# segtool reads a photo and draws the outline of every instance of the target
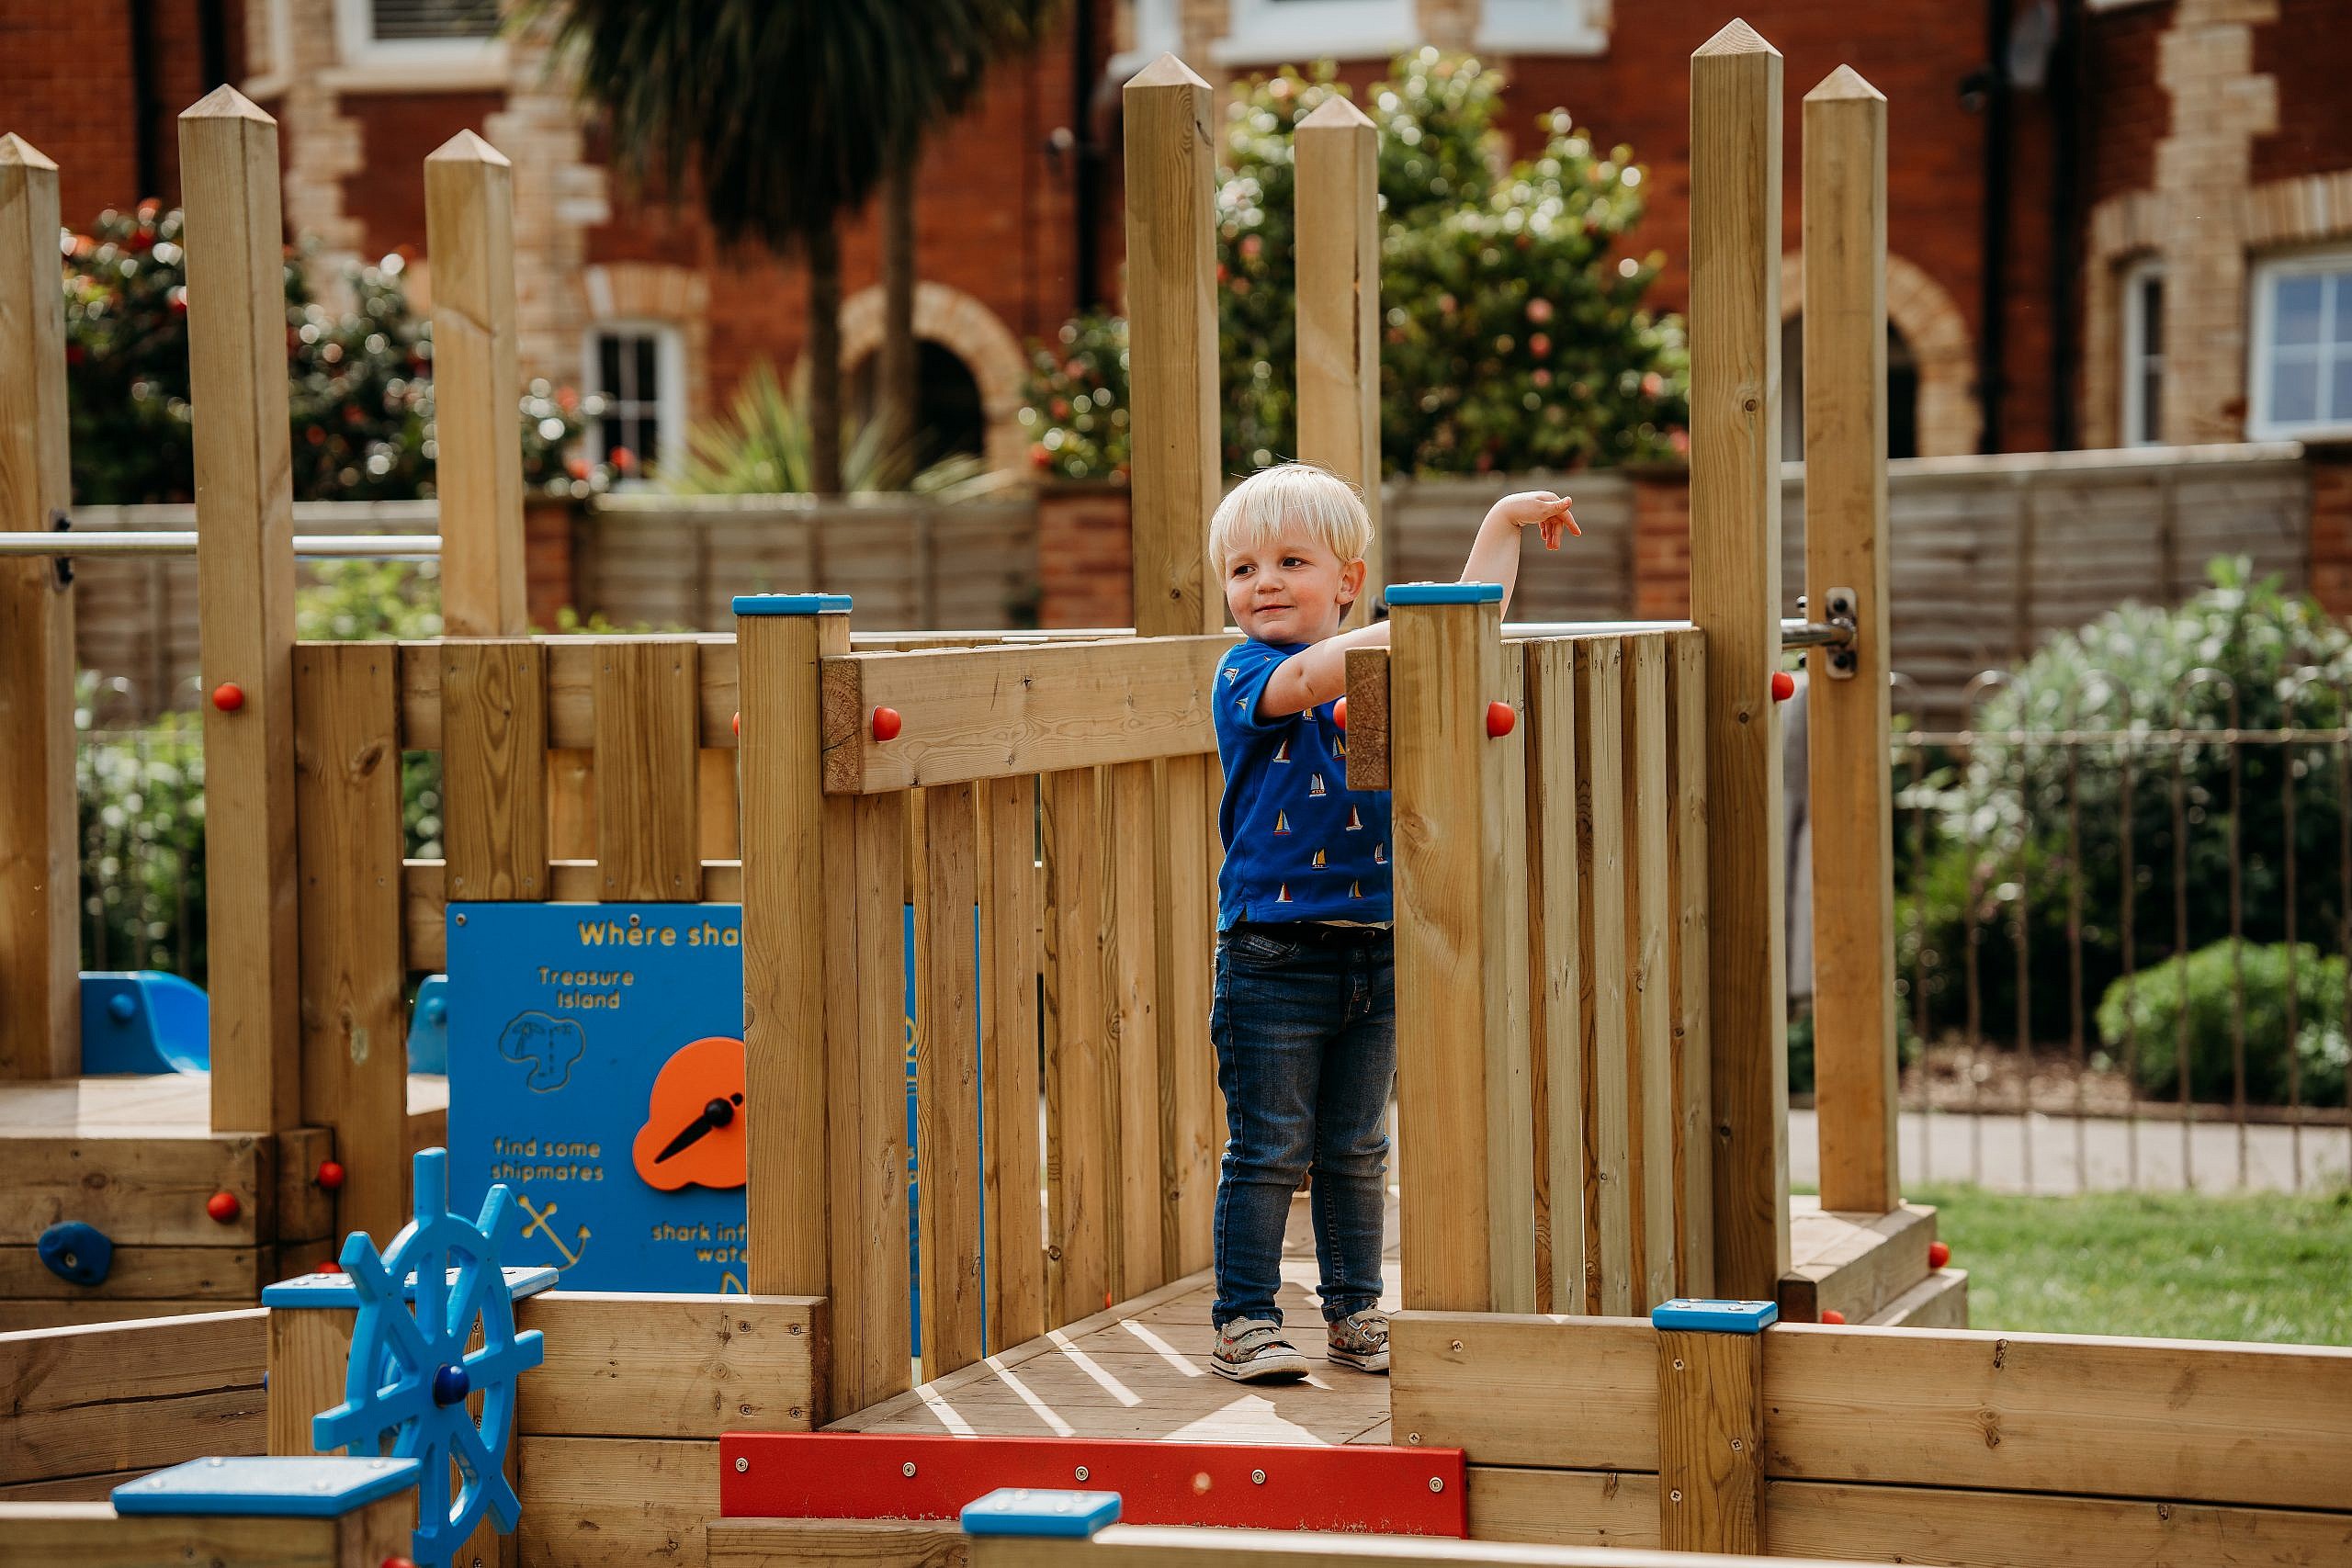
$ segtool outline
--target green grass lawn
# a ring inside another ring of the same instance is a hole
[[[1938,1235],[1953,1248],[1952,1265],[1969,1269],[1969,1325],[1974,1328],[2352,1346],[2352,1190],[2320,1196],[2111,1193],[2068,1197],[2018,1197],[1962,1186],[1935,1186],[1905,1193],[1906,1199],[1938,1207]]]

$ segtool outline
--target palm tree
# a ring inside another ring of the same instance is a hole
[[[984,65],[1011,38],[1002,22],[1006,13],[1035,14],[1022,0],[539,0],[534,8],[556,12],[556,48],[568,51],[583,96],[605,111],[623,171],[641,180],[655,175],[668,190],[695,192],[718,239],[800,254],[807,265],[813,486],[821,493],[837,493],[842,479],[839,220],[861,208],[926,130],[968,99]]]

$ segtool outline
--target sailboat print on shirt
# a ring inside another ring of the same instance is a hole
[[[1351,883],[1349,897],[1351,899],[1360,899],[1363,897],[1359,880]]]
[[[1322,848],[1318,848],[1314,853],[1311,864],[1314,868],[1320,869],[1327,867],[1326,851]]]
[[[1385,842],[1375,845],[1373,858],[1375,864],[1387,864]]]
[[[1272,761],[1278,763],[1288,763],[1292,761],[1288,739],[1286,738],[1278,743],[1278,748]]]
[[[1287,884],[1282,884],[1278,889],[1277,904],[1286,904],[1294,902],[1287,891]]]
[[[1291,831],[1287,822],[1286,813],[1278,810],[1276,821],[1272,829],[1272,834],[1279,836],[1287,836]]]
[[[1345,741],[1343,737],[1335,737],[1330,749],[1332,756],[1339,760],[1344,760],[1347,755]]]
[[[1363,828],[1360,808],[1351,805],[1344,830],[1349,831],[1362,831]]]
[[[1223,671],[1225,682],[1230,686],[1238,680],[1239,672],[1238,669],[1228,668]]]
[[[1326,795],[1328,792],[1324,778],[1319,773],[1311,775],[1310,786],[1307,793],[1310,797],[1320,797]]]

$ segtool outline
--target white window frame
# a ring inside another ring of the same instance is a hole
[[[1123,81],[1163,54],[1182,53],[1182,29],[1177,0],[1126,0],[1131,45],[1113,58],[1106,66],[1106,74],[1114,81]]]
[[[683,332],[675,322],[639,318],[616,318],[594,321],[582,338],[582,391],[612,396],[603,386],[599,347],[601,336],[616,333],[652,336],[656,342],[657,394],[652,400],[662,434],[659,453],[636,455],[661,466],[673,466],[687,456],[686,423],[689,414]],[[591,421],[583,435],[584,455],[592,465],[604,463],[607,456],[602,422]],[[642,462],[635,474],[620,481],[621,488],[632,488],[645,481]]]
[[[1609,46],[1611,0],[1484,0],[1473,45],[1477,51],[1588,56],[1605,54]]]
[[[2352,248],[2338,247],[2258,259],[2251,269],[2247,371],[2247,435],[2254,440],[2295,439],[2352,435],[2352,409],[2335,411],[2335,418],[2323,423],[2281,423],[2271,415],[2271,341],[2275,312],[2273,285],[2282,277],[2352,273]],[[2322,344],[2329,344],[2333,290],[2323,290]],[[2322,398],[2327,396],[2327,377],[2319,379]]]
[[[1319,59],[1386,59],[1420,42],[1417,0],[1229,0],[1228,34],[1210,46],[1211,61],[1220,65],[1250,66],[1306,65]]]
[[[2145,285],[2152,280],[2164,285],[2167,276],[2160,258],[2145,257],[2127,266],[2121,274],[2121,446],[2147,446],[2164,444],[2160,430],[2142,434],[2146,413],[2144,389],[2147,322],[2143,307]]]
[[[334,0],[337,55],[342,69],[329,74],[328,85],[348,89],[377,87],[413,87],[427,84],[456,90],[504,84],[508,62],[504,39],[501,37],[381,40],[375,36],[372,0]]]

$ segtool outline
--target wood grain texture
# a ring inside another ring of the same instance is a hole
[[[1891,780],[1886,763],[1891,741],[1886,360],[1886,100],[1849,67],[1841,66],[1804,98],[1804,113],[1805,575],[1809,605],[1824,611],[1833,587],[1859,594],[1852,676],[1834,679],[1828,649],[1810,653],[1807,815],[1813,826],[1813,931],[1816,1090],[1821,1193],[1829,1209],[1883,1213],[1899,1205]]]
[[[763,1518],[712,1519],[706,1529],[709,1562],[775,1568],[795,1564],[820,1565],[824,1568],[964,1568],[969,1558],[969,1540],[958,1524],[882,1520],[832,1520]]]
[[[828,1359],[827,1304],[822,1298],[551,1291],[516,1303],[516,1327],[545,1334],[545,1360],[518,1383],[516,1431],[531,1436],[713,1438],[727,1430],[800,1431],[813,1429],[821,1412]]]
[[[76,822],[74,599],[52,561],[12,558],[0,568],[0,1078],[70,1077],[80,1066],[78,838]],[[71,505],[63,307],[53,249],[61,220],[56,164],[14,134],[0,135],[0,530],[46,533]]]
[[[1133,599],[1137,634],[1147,637],[1219,632],[1226,619],[1218,577],[1206,572],[1206,530],[1221,493],[1216,265],[1214,257],[1216,152],[1209,128],[1216,107],[1216,90],[1172,55],[1163,55],[1128,82],[1123,91],[1126,209],[1126,290],[1129,306]]]
[[[34,1245],[47,1226],[67,1220],[88,1222],[120,1246],[158,1245],[252,1248],[275,1232],[277,1152],[270,1140],[243,1134],[160,1135],[153,1128],[63,1136],[9,1136],[0,1139],[0,1190],[11,1197],[0,1209],[0,1244]],[[239,1198],[239,1213],[228,1224],[214,1221],[205,1210],[208,1199],[224,1190]]]
[[[1600,637],[1573,643],[1578,716],[1576,784],[1581,1034],[1577,1053],[1585,1099],[1580,1111],[1584,1143],[1584,1311],[1623,1316],[1634,1312],[1630,1062],[1627,875],[1623,736],[1623,644],[1619,638]]]
[[[63,1327],[0,1334],[0,1404],[12,1417],[0,1425],[0,1482],[15,1483],[126,1470],[155,1468],[209,1454],[263,1453],[266,1438],[262,1375],[267,1361],[266,1312],[256,1308],[110,1325],[100,1328]]]
[[[1658,1332],[1657,1352],[1658,1445],[1659,1544],[1668,1551],[1761,1554],[1765,1540],[1759,1506],[1765,1417],[1762,1384],[1763,1335],[1672,1330]]]
[[[1088,1540],[982,1536],[973,1540],[972,1568],[1419,1568],[1430,1564],[1487,1564],[1501,1568],[1761,1568],[1761,1559],[1716,1557],[1698,1560],[1666,1551],[1458,1540],[1446,1539],[1124,1525],[1112,1525]],[[1791,1568],[1830,1568],[1826,1559],[1776,1560]]]
[[[389,1239],[410,1216],[404,991],[401,781],[394,650],[380,643],[301,644],[294,658],[299,870],[302,910],[300,952],[303,1111],[310,1123],[330,1129],[347,1179],[334,1198],[341,1227]]]
[[[82,1568],[159,1568],[162,1564],[201,1563],[226,1568],[369,1568],[402,1550],[414,1525],[413,1500],[389,1497],[338,1518],[276,1518],[236,1517],[118,1516],[108,1502],[0,1504],[0,1563],[11,1568],[42,1568],[68,1561]]]
[[[1345,738],[1348,783],[1351,789],[1372,790],[1390,788],[1389,717],[1390,652],[1386,648],[1348,649],[1345,657],[1348,723]]]
[[[979,784],[980,1002],[985,1226],[988,1239],[986,1319],[991,1353],[1032,1339],[1045,1331],[1046,1307],[1043,1219],[1040,1200],[1045,1185],[1038,1110],[1041,1102],[1038,976],[1043,958],[1038,932],[1041,913],[1035,856],[1037,789],[1035,778],[1024,775]]]
[[[1526,731],[1525,750],[1529,931],[1531,1100],[1542,1122],[1535,1150],[1539,1240],[1545,1265],[1543,1308],[1568,1314],[1586,1311],[1584,1078],[1582,1069],[1582,991],[1577,851],[1576,694],[1573,648],[1563,640],[1544,640],[1525,645]]]
[[[1676,1100],[1672,1072],[1672,1002],[1668,949],[1671,912],[1667,856],[1672,805],[1668,787],[1666,675],[1668,650],[1664,634],[1640,634],[1624,637],[1623,768],[1626,905],[1626,1073],[1629,1116],[1628,1167],[1634,1310],[1644,1311],[1679,1293],[1675,1246]]]
[[[1167,758],[1157,775],[1160,807],[1153,825],[1157,896],[1161,1276],[1170,1280],[1209,1266],[1213,1258],[1212,1224],[1218,1157],[1222,1145],[1214,1044],[1210,1038],[1216,897],[1211,861],[1220,782],[1213,756]]]
[[[1706,635],[1712,1089],[1714,1107],[1715,1289],[1737,1297],[1767,1298],[1787,1264],[1784,903],[1779,716],[1768,686],[1781,656],[1779,256],[1781,247],[1781,56],[1743,22],[1733,21],[1691,56],[1691,620]]]
[[[1530,737],[1524,724],[1515,724],[1512,734],[1485,742],[1500,755],[1501,787],[1496,802],[1503,856],[1492,868],[1499,886],[1501,918],[1491,959],[1499,968],[1504,1005],[1500,1026],[1486,1038],[1486,1118],[1489,1142],[1487,1174],[1493,1239],[1490,1254],[1490,1310],[1531,1313],[1538,1308],[1534,1103],[1535,1085],[1531,1055],[1533,976],[1529,964],[1531,922],[1526,747]],[[1508,643],[1500,650],[1502,700],[1522,716],[1528,707],[1523,647]]]
[[[313,1443],[313,1416],[344,1402],[347,1367],[355,1333],[357,1308],[319,1307],[268,1311],[267,1314],[267,1454],[303,1457],[320,1452]]]
[[[1487,1041],[1506,1029],[1505,967],[1525,956],[1504,953],[1501,886],[1503,752],[1484,736],[1486,705],[1502,688],[1499,605],[1401,606],[1394,619],[1391,673],[1399,1140],[1410,1153],[1400,1173],[1400,1244],[1412,1267],[1403,1281],[1407,1307],[1435,1310],[1491,1310],[1498,1252],[1525,1238],[1532,1257],[1532,1221],[1505,1234],[1489,1167],[1498,1146],[1488,1124]],[[1532,1213],[1532,1179],[1522,1179],[1527,1205]]]
[[[689,638],[609,638],[601,654],[594,688],[596,857],[602,871],[600,897],[607,901],[695,901],[701,898],[698,758],[695,719],[697,645]]]
[[[1106,939],[1101,950],[1107,1067],[1103,1077],[1103,1125],[1113,1130],[1114,1187],[1110,1214],[1114,1268],[1110,1288],[1115,1300],[1139,1294],[1163,1282],[1162,1088],[1159,1003],[1159,928],[1165,915],[1159,899],[1154,847],[1159,811],[1150,763],[1132,762],[1102,770],[1102,835],[1099,853],[1105,871]]]
[[[1650,1472],[1470,1466],[1467,1472],[1470,1533],[1474,1540],[1610,1549],[1656,1549],[1658,1544],[1657,1477]]]
[[[744,985],[745,990],[748,1275],[753,1293],[825,1295],[831,1291],[828,1204],[828,931],[838,924],[828,916],[834,889],[826,859],[839,845],[826,827],[820,726],[820,660],[825,653],[847,649],[848,615],[746,617],[741,623]]]
[[[538,636],[531,643],[542,652],[546,671],[548,746],[557,750],[590,751],[594,743],[594,685],[606,635]],[[703,633],[685,637],[698,648],[697,744],[705,749],[733,750],[740,744],[733,719],[741,707],[738,639],[734,633]],[[440,750],[444,744],[440,696],[439,640],[401,642],[402,742],[409,750]],[[593,816],[593,801],[583,803],[582,823]],[[852,644],[844,637],[839,651],[847,654]],[[583,784],[587,757],[582,756]]]
[[[1221,635],[963,650],[856,654],[827,661],[825,671],[826,788],[830,794],[866,793],[1208,752],[1215,750],[1210,687],[1217,660],[1231,641]],[[903,727],[897,739],[879,743],[872,738],[871,715],[879,706],[899,712]]]
[[[909,1027],[904,1010],[903,794],[844,802],[854,843],[854,916],[832,920],[854,930],[854,967],[846,976],[832,970],[837,954],[828,953],[828,1013],[846,1016],[851,1027],[828,1043],[841,1052],[831,1063],[832,1205],[833,1397],[841,1412],[864,1408],[910,1387],[910,1301],[904,1076]],[[843,979],[854,986],[851,997],[837,995]]]
[[[294,632],[294,569],[277,125],[232,87],[220,87],[179,117],[197,502],[201,666],[207,689],[233,682],[244,695],[236,711],[203,708],[208,809],[205,818],[214,1128],[223,1131],[275,1131],[301,1122],[298,909],[291,659]]]
[[[547,753],[548,729],[545,657],[538,646],[526,640],[450,641],[438,646],[447,896],[450,901],[537,901],[550,893]]]
[[[469,129],[459,131],[425,158],[425,215],[432,284],[434,379],[439,418],[435,488],[443,542],[441,571],[445,629],[453,636],[517,636],[527,629],[520,445],[510,437],[518,370],[512,168],[505,156]]]
[[[1707,866],[1705,637],[1694,630],[1672,634],[1673,654],[1667,671],[1668,709],[1668,785],[1672,815],[1668,842],[1670,908],[1669,949],[1674,1111],[1674,1223],[1682,1290],[1697,1297],[1714,1294],[1713,1151]]]
[[[1893,1327],[1963,1328],[1968,1325],[1968,1270],[1948,1268],[1934,1271],[1866,1320],[1871,1325]]]
[[[33,1245],[0,1247],[0,1301],[15,1305],[25,1300],[64,1302],[209,1301],[211,1311],[255,1302],[260,1285],[276,1275],[266,1275],[266,1249],[209,1246],[118,1246],[105,1281],[94,1287],[61,1279],[41,1262]]]
[[[1473,1463],[1565,1469],[1656,1471],[1658,1461],[1657,1333],[1645,1319],[1407,1311],[1391,1319],[1393,1427],[1396,1441],[1406,1446],[1459,1447]]]
[[[1099,775],[1091,769],[1046,774],[1043,781],[1046,883],[1045,1053],[1048,1208],[1048,1326],[1069,1324],[1108,1306],[1114,1298],[1110,1203],[1116,1168],[1114,1124],[1105,1122],[1105,1082],[1111,1076],[1102,990],[1106,910]]]
[[[1298,459],[1320,465],[1358,489],[1374,527],[1363,593],[1345,622],[1350,628],[1368,624],[1381,587],[1389,581],[1380,528],[1379,345],[1381,330],[1379,215],[1377,192],[1378,133],[1370,118],[1350,100],[1334,95],[1298,122],[1295,133],[1296,400]]]
[[[528,1568],[641,1568],[649,1562],[670,1568],[700,1568],[707,1561],[704,1528],[719,1515],[719,1469],[717,1441],[542,1436],[519,1444],[522,1517],[518,1532],[521,1562]]]
[[[926,1378],[968,1364],[984,1355],[982,1225],[985,1185],[982,1159],[981,1043],[978,1035],[982,989],[975,936],[980,850],[975,785],[956,784],[925,791],[916,912],[918,1143],[922,1350]]]
[[[1935,1210],[1909,1204],[1883,1213],[1835,1213],[1801,1198],[1792,1218],[1792,1267],[1780,1283],[1777,1297],[1784,1321],[1817,1323],[1823,1310],[1837,1310],[1849,1325],[1864,1322],[1928,1276],[1928,1249],[1936,1235]]]

